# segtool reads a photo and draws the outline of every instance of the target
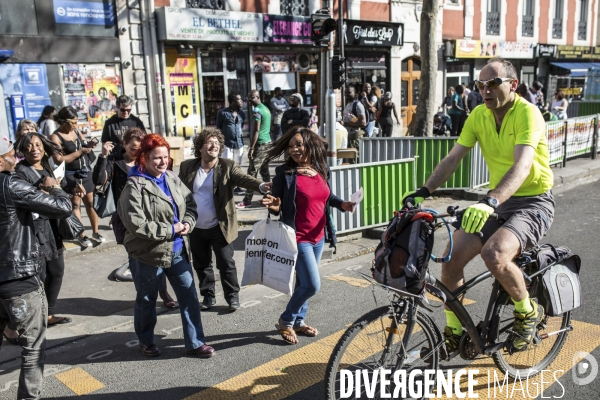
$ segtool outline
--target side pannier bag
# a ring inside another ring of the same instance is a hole
[[[546,314],[552,316],[557,316],[580,307],[582,303],[582,294],[579,276],[581,261],[579,256],[572,254],[571,250],[565,247],[555,247],[547,245],[537,253],[538,268],[543,269],[549,265],[554,264],[542,274],[538,294],[538,301],[544,308]]]

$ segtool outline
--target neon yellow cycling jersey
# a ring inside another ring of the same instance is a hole
[[[495,188],[514,163],[514,150],[516,145],[529,145],[535,149],[534,159],[529,175],[514,195],[519,196],[529,196],[542,194],[550,189],[553,185],[553,173],[549,165],[549,155],[547,142],[545,134],[545,122],[539,110],[532,104],[516,95],[514,103],[505,116],[499,134],[496,130],[496,125],[493,112],[484,106],[476,107],[467,119],[457,142],[466,147],[472,148],[478,142],[490,173],[490,189]]]

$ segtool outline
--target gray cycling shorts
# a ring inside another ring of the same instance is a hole
[[[542,195],[522,197],[512,197],[498,207],[495,212],[499,215],[497,220],[488,219],[482,230],[482,239],[484,243],[500,228],[508,229],[518,238],[521,244],[521,252],[536,245],[548,231],[553,221],[555,205],[554,198],[550,190]]]

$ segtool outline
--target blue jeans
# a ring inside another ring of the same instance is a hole
[[[173,254],[172,263],[170,268],[155,267],[130,258],[130,268],[137,293],[134,311],[134,323],[135,331],[141,344],[148,346],[154,343],[154,328],[157,322],[156,309],[156,301],[160,284],[165,274],[174,290],[179,305],[183,328],[185,347],[188,350],[199,348],[205,343],[205,338],[202,325],[200,311],[200,305],[195,287],[192,269],[184,248]]]
[[[366,132],[368,137],[371,137],[373,132],[373,127],[374,129],[376,120],[372,120],[367,124],[365,128],[365,132]]]
[[[298,255],[296,263],[296,280],[294,292],[284,312],[280,317],[282,325],[299,328],[305,325],[304,321],[308,306],[308,300],[318,292],[320,288],[320,279],[318,267],[323,250],[324,244],[324,237],[319,243],[313,244],[305,242],[298,244]]]

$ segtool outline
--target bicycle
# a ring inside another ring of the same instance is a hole
[[[433,311],[430,305],[420,296],[377,283],[369,276],[355,271],[368,281],[387,290],[390,304],[376,309],[362,316],[347,329],[336,345],[326,368],[325,387],[325,399],[340,399],[340,370],[371,370],[388,369],[392,372],[405,369],[407,377],[412,370],[439,370],[440,361],[449,361],[457,355],[466,360],[473,360],[480,355],[491,356],[497,368],[511,378],[536,376],[556,358],[572,328],[570,324],[571,310],[557,317],[545,316],[538,326],[531,343],[526,350],[510,354],[506,348],[512,334],[514,304],[509,296],[496,279],[492,286],[492,291],[486,310],[485,318],[476,324],[459,299],[471,288],[493,277],[489,271],[484,272],[466,282],[452,292],[434,277],[428,274],[426,281],[426,289],[429,294],[439,299],[453,311],[462,323],[466,333],[460,342],[458,354],[447,355],[442,331],[430,316],[422,310]],[[523,272],[530,298],[537,298],[542,273],[554,264],[538,269],[535,256],[540,245],[521,253],[514,261]],[[450,252],[442,258],[431,255],[432,261],[447,262],[452,252],[452,237],[448,217],[455,218],[454,226],[459,227],[463,210],[450,206],[446,214],[439,214],[434,210],[424,209],[433,215],[436,222],[435,228],[446,227],[450,236]],[[357,399],[364,394],[355,394]]]

